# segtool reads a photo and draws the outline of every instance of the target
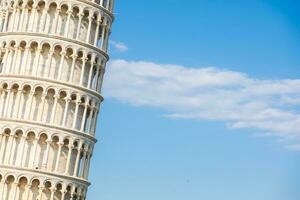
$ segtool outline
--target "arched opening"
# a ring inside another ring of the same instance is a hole
[[[13,150],[11,158],[11,162],[9,162],[13,165],[16,165],[18,160],[19,159],[20,159],[21,142],[22,140],[23,135],[23,131],[22,130],[18,130],[15,132],[14,143],[12,148]]]
[[[24,153],[22,161],[22,166],[27,167],[33,165],[35,157],[32,156],[34,153],[36,146],[35,147],[36,143],[35,141],[38,139],[36,139],[36,135],[33,131],[27,133],[27,135],[26,140]]]
[[[38,199],[39,191],[40,181],[38,179],[34,179],[31,184],[30,190],[29,193],[29,198],[27,199]]]
[[[56,190],[54,194],[54,199],[56,200],[60,200],[62,197],[62,184],[60,183],[59,182],[56,186]]]
[[[42,194],[41,200],[46,200],[50,199],[51,195],[51,189],[52,185],[50,181],[46,181],[44,185],[44,188]]]
[[[54,114],[53,112],[54,102],[56,97],[55,96],[55,90],[51,88],[49,89],[48,89],[45,101],[46,101],[44,109],[45,110],[45,114],[42,116],[44,116],[43,121],[47,123],[50,123],[52,114]]]
[[[0,106],[0,117],[4,117],[5,111],[5,109],[8,105],[8,99],[7,101],[8,95],[8,85],[7,83],[3,83],[1,87],[0,96],[0,102],[2,106]]]
[[[35,90],[34,96],[32,104],[33,106],[30,112],[31,112],[31,117],[29,118],[33,120],[36,121],[41,118],[41,117],[43,113],[43,103],[45,102],[42,102],[43,98],[42,100],[43,94],[43,88],[39,86],[40,87],[36,87]]]
[[[68,6],[64,4],[64,5],[61,6],[61,11],[59,16],[58,25],[58,30],[59,30],[58,34],[60,35],[64,35],[66,31],[67,26],[68,12],[67,14],[68,10]]]
[[[28,183],[28,179],[26,177],[22,177],[19,179],[18,186],[18,190],[17,195],[18,193],[18,198],[16,199],[26,199],[26,187]]]
[[[56,27],[55,22],[57,9],[58,7],[56,3],[51,3],[49,7],[48,12],[47,18],[46,33],[51,34],[52,32],[52,34],[56,33]]]
[[[56,160],[57,160],[58,155],[59,141],[59,137],[57,136],[53,136],[52,138],[52,142],[50,147],[49,156],[49,161],[47,166],[47,170],[49,170],[53,172],[55,171]]]
[[[23,96],[22,101],[23,99],[20,110],[20,115],[19,115],[21,119],[23,119],[27,116],[29,116],[30,108],[30,106],[29,106],[31,102],[29,101],[30,97],[31,87],[30,85],[26,85],[23,87],[22,94]]]
[[[3,165],[8,165],[9,163],[9,159],[10,155],[7,153],[4,152],[8,152],[8,151],[11,147],[11,142],[13,138],[11,135],[12,134],[11,129],[7,128],[6,128],[3,133],[2,137],[2,141],[1,144],[2,142],[0,149],[1,154],[0,157],[0,163],[5,164]]]
[[[6,178],[5,187],[5,191],[3,191],[7,194],[3,196],[7,197],[5,199],[5,200],[9,200],[12,199],[15,191],[12,190],[16,189],[14,187],[15,177],[11,175]]]
[[[50,44],[46,43],[42,45],[42,48],[40,61],[37,75],[41,77],[45,77],[47,78],[46,74],[47,74],[49,66],[47,66],[48,62],[47,64],[48,59],[50,59]]]
[[[47,147],[47,141],[48,137],[47,134],[43,133],[44,134],[41,134],[38,141],[38,145],[36,157],[37,159],[35,165],[35,169],[42,169],[43,167],[44,161],[46,165],[47,163],[47,161],[43,159],[47,159],[46,151]]]

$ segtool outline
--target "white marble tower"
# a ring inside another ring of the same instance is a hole
[[[97,117],[100,105],[103,100],[101,93],[102,80],[108,58],[107,51],[108,39],[113,18],[112,11],[114,0],[0,0],[0,121],[0,200],[85,200],[89,184],[88,180],[89,168],[95,142],[95,133]]]

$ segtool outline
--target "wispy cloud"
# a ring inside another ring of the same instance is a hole
[[[128,51],[128,46],[127,48],[126,44],[122,43],[122,42],[110,41],[110,43],[116,50],[120,52],[124,52]]]
[[[300,79],[296,80],[260,80],[252,78],[243,73],[219,69],[214,67],[202,68],[190,68],[182,66],[157,64],[149,62],[130,62],[123,60],[114,60],[108,65],[104,90],[105,96],[110,97],[122,102],[137,106],[149,106],[161,108],[172,118],[178,118],[204,120],[215,120],[227,122],[230,128],[238,129],[243,128],[252,128],[265,134],[279,137],[286,145],[290,149],[298,149],[300,145]]]

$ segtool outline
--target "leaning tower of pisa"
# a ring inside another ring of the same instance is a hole
[[[0,0],[0,115],[0,200],[85,200],[89,184],[88,180],[89,168],[95,142],[95,133],[97,117],[102,100],[101,91],[102,81],[106,63],[108,59],[107,51],[108,39],[113,18],[112,11],[114,0]]]

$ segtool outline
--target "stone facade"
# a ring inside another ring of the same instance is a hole
[[[100,105],[103,100],[101,93],[102,80],[108,58],[107,52],[108,40],[113,19],[112,11],[114,0],[0,0],[0,116],[0,200],[85,200],[89,184],[88,180],[89,168],[95,142],[96,123]]]

